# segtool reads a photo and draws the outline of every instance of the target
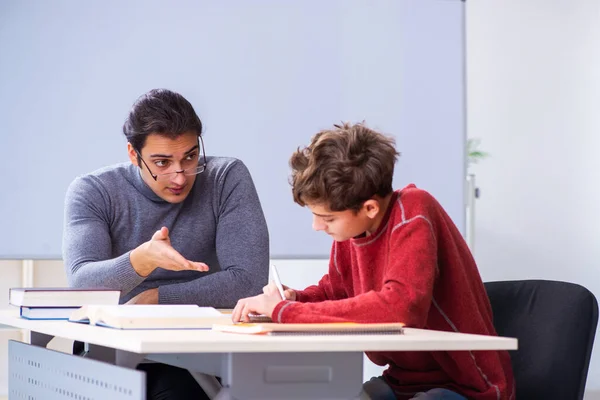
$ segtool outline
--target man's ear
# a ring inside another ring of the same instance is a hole
[[[127,144],[127,149],[129,158],[132,164],[139,167],[138,155],[134,148],[133,147],[129,141]]]
[[[363,209],[366,214],[368,218],[374,219],[379,213],[380,209],[380,202],[374,199],[369,199],[363,203]]]

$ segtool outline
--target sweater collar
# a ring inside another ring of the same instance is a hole
[[[131,178],[131,181],[136,189],[143,195],[148,199],[154,202],[159,203],[168,203],[156,194],[146,183],[141,176],[141,172],[140,168],[130,163],[129,168],[129,174]]]
[[[376,240],[387,227],[390,217],[392,211],[397,201],[399,195],[399,191],[394,191],[391,198],[389,202],[384,216],[375,232],[368,236],[364,236],[364,233],[358,237],[350,239],[352,244],[357,245],[364,245]]]

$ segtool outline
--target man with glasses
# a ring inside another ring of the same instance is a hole
[[[181,95],[168,90],[156,89],[143,95],[135,102],[123,126],[130,163],[110,166],[75,179],[66,193],[63,256],[69,284],[74,287],[105,287],[121,290],[121,302],[132,304],[195,304],[220,308],[233,308],[239,299],[260,293],[268,278],[269,249],[266,223],[252,179],[245,165],[238,159],[206,156],[202,136],[202,124],[190,103]],[[148,374],[148,399],[203,398],[201,390],[187,371],[160,364],[141,364]]]

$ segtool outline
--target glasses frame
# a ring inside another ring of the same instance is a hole
[[[138,150],[136,152],[139,158],[145,166],[153,179],[156,181],[158,180],[158,177],[163,176],[172,175],[174,176],[180,173],[189,176],[198,175],[204,172],[206,168],[207,162],[203,140],[201,136],[198,136],[198,147],[201,147],[203,163],[198,162],[198,165],[194,168],[198,169],[202,166],[202,169],[193,174],[185,174],[185,169],[170,172],[161,174],[154,174],[149,167]]]

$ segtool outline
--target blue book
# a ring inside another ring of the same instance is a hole
[[[68,320],[71,315],[79,307],[31,307],[22,306],[20,309],[20,317],[31,320]]]

